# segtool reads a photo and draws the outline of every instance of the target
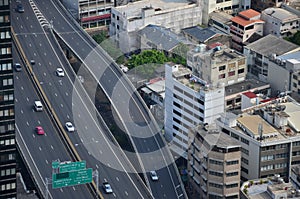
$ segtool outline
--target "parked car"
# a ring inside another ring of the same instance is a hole
[[[35,129],[36,133],[39,135],[44,135],[45,134],[44,130],[41,126],[37,126]]]

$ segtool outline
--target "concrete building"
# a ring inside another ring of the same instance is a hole
[[[193,27],[189,27],[181,30],[186,39],[190,40],[193,44],[204,44],[208,46],[218,42],[218,43],[222,43],[222,44],[227,46],[231,46],[231,35],[224,33],[212,27],[203,28],[199,26],[195,26]]]
[[[239,198],[240,181],[241,149],[239,142],[227,135],[219,132],[219,130],[211,127],[210,125],[201,125],[196,128],[192,129],[189,135],[189,143],[188,160],[189,184],[193,189],[197,198]]]
[[[16,155],[17,153],[15,137],[15,126],[14,93],[13,70],[12,48],[11,27],[10,5],[10,1],[4,0],[0,0],[0,45],[0,88],[1,92],[0,97],[0,198],[7,199],[5,198],[16,199],[17,195],[16,180]]]
[[[70,11],[73,15],[79,22],[83,28],[87,30],[99,28],[102,28],[109,25],[110,24],[111,12],[111,7],[113,7],[115,3],[115,0],[62,0],[62,2],[66,8],[66,9]]]
[[[215,11],[222,11],[227,13],[228,14],[232,15],[236,15],[239,11],[249,9],[251,6],[251,1],[249,0],[240,0],[242,1],[236,0],[221,0],[213,1],[210,0],[206,1],[200,1],[201,7],[203,8],[202,11],[202,23],[206,25],[209,21],[209,14]]]
[[[232,110],[241,109],[242,103],[242,97],[244,93],[251,92],[255,94],[259,97],[263,99],[267,99],[270,96],[271,92],[271,88],[269,83],[267,83],[260,81],[256,79],[245,79],[245,80],[225,87],[225,104],[226,110]]]
[[[298,51],[300,50],[300,47],[297,45],[287,41],[281,38],[279,38],[273,35],[270,34],[244,47],[244,53],[243,53],[247,58],[248,70],[248,74],[250,73],[260,80],[266,82],[270,80],[268,77],[269,61],[270,59],[274,59],[274,56],[279,56]]]
[[[166,85],[165,90],[165,135],[167,140],[173,142],[171,149],[176,153],[187,159],[188,138],[189,129],[203,123],[212,123],[215,119],[219,117],[219,114],[224,112],[224,87],[214,87],[210,86],[203,80],[193,75],[189,69],[176,65],[166,64],[166,68],[165,70],[166,76],[165,81]]]
[[[243,47],[247,41],[248,40],[254,35],[257,34],[262,36],[263,35],[263,31],[264,21],[260,20],[261,14],[255,10],[249,9],[238,13],[238,15],[232,18],[231,19],[232,24],[230,28],[230,33],[232,36],[232,47],[240,52],[243,52]]]
[[[254,179],[243,183],[241,187],[241,199],[289,199],[287,198],[295,199],[299,199],[300,197],[300,193],[296,186],[294,186],[291,182],[287,183],[283,182],[279,175],[276,175],[273,177],[261,179]]]
[[[175,33],[170,30],[160,26],[152,25],[147,25],[145,28],[141,29],[138,33],[138,37],[140,41],[137,43],[140,43],[140,49],[155,49],[164,51],[167,53],[171,54],[175,48],[181,44],[191,45],[191,42],[190,42],[181,35],[179,35]]]
[[[272,90],[273,95],[279,94],[285,92],[296,92],[300,94],[300,73],[299,75],[300,69],[300,51],[296,51],[298,52],[295,52],[279,56],[273,55],[274,56],[269,59],[269,67],[273,69],[272,70],[268,70],[268,82],[270,83]]]
[[[212,49],[207,48],[207,45],[201,44],[187,53],[187,65],[192,68],[194,74],[208,83],[214,86],[221,85],[230,85],[245,80],[247,72],[247,67],[246,60],[245,56],[225,46],[218,46]]]
[[[261,12],[261,18],[264,22],[265,20],[264,31],[264,35],[272,34],[278,37],[285,37],[290,36],[297,32],[299,28],[300,17],[293,13],[281,8],[268,8]]]
[[[278,174],[286,181],[288,181],[291,174],[291,166],[296,165],[300,163],[300,157],[299,153],[300,147],[300,128],[298,119],[300,115],[300,105],[288,96],[269,101],[244,110],[244,112],[238,116],[230,113],[223,114],[216,122],[221,129],[221,131],[229,135],[239,141],[241,145],[242,156],[241,161],[241,180],[246,181],[252,179],[266,178]]]
[[[149,1],[143,0],[135,2],[122,6],[112,8],[112,14],[110,28],[110,36],[113,37],[117,44],[124,53],[127,53],[139,49],[140,44],[138,42],[137,38],[138,31],[150,24],[157,25],[167,28],[176,33],[179,33],[182,28],[194,26],[202,23],[202,15],[201,8],[197,3],[193,3],[189,1],[184,0],[180,1],[174,1],[170,0],[166,2],[161,0],[157,0]]]
[[[208,25],[213,27],[225,33],[230,34],[230,27],[232,23],[231,21],[232,15],[229,14],[225,12],[219,11],[215,11],[209,14],[209,21]]]

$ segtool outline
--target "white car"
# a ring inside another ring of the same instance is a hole
[[[64,77],[64,72],[62,68],[57,68],[56,71],[57,76],[60,77]]]
[[[157,174],[156,171],[150,171],[150,175],[152,180],[155,181],[157,181],[159,179]]]
[[[104,181],[103,186],[105,193],[113,193],[113,191],[109,183],[107,182],[105,182]]]
[[[71,122],[66,122],[65,126],[68,132],[74,132],[75,130],[75,128]]]

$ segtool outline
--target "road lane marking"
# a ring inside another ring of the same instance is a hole
[[[33,138],[35,138],[35,136],[36,135],[32,134]]]
[[[39,150],[42,151],[41,147],[39,147]]]
[[[96,167],[98,170],[99,167],[96,163]]]
[[[72,187],[74,191],[76,190],[74,186]]]
[[[27,126],[29,126],[29,122],[28,121],[26,122]]]
[[[46,73],[44,71],[43,75],[46,76]]]
[[[66,92],[66,94],[65,92],[66,96],[70,95]]]
[[[29,102],[29,98],[27,96],[26,100]]]
[[[23,86],[21,86],[21,90],[24,90]]]
[[[42,124],[41,123],[38,119],[38,124]]]
[[[21,112],[23,115],[23,110],[21,108]]]
[[[57,97],[58,96],[57,93],[55,93],[53,94]]]
[[[128,196],[128,192],[126,190],[125,192],[126,196]]]
[[[116,177],[116,180],[119,181],[119,179],[120,178]]]
[[[46,164],[48,164],[50,163],[46,160],[48,159],[45,160]]]
[[[63,109],[63,104],[61,104],[60,105]]]
[[[54,150],[54,148],[51,144],[51,149]]]

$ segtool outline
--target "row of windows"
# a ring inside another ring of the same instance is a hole
[[[0,174],[1,176],[5,176],[14,175],[16,172],[16,168],[7,168],[9,169],[5,169],[1,170]]]
[[[233,188],[238,187],[238,183],[232,183],[234,184],[230,184],[226,185],[226,188]]]
[[[0,146],[5,146],[14,145],[15,143],[15,139],[6,139],[4,140],[0,140]]]
[[[211,187],[213,187],[221,189],[223,188],[223,185],[221,184],[214,183],[210,182],[209,185]]]
[[[2,94],[2,96],[0,92],[0,102],[5,101],[10,101],[14,100],[14,95],[12,94]]]
[[[230,173],[226,173],[227,178],[228,177],[237,176],[238,174],[238,172],[228,172]]]
[[[11,52],[11,47],[4,47],[0,49],[0,55],[4,55],[11,54],[12,50]],[[0,22],[1,20],[1,15],[0,17]]]
[[[0,32],[0,39],[10,39],[11,38],[10,31],[6,31],[4,32]]]
[[[215,171],[209,171],[209,174],[212,175],[220,177],[224,176],[223,175],[223,173]]]
[[[0,117],[7,116],[14,116],[14,109],[12,108],[13,109],[4,110],[0,110]]]
[[[242,157],[241,160],[241,161],[247,165],[249,164],[249,163],[248,159]]]
[[[221,161],[210,159],[209,158],[209,162],[210,164],[223,165],[223,162]]]
[[[3,87],[4,86],[13,85],[13,79],[11,78],[7,79],[3,79],[2,82]]]
[[[231,161],[226,161],[227,166],[228,165],[232,165],[239,164],[239,160],[233,160]]]
[[[8,154],[2,154],[0,157],[0,162],[4,162],[12,160],[15,160],[16,156],[14,153],[10,153]]]
[[[1,63],[0,66],[0,71],[12,70],[12,64],[10,63]]]
[[[246,149],[242,147],[241,150],[241,152],[247,155],[249,155],[249,150]]]
[[[6,133],[7,131],[11,131],[15,130],[15,127],[13,123],[9,124],[6,124],[0,125],[0,133]]]
[[[7,184],[1,185],[1,191],[9,190],[14,189],[16,189],[16,183],[9,183]]]
[[[5,16],[0,16],[0,23],[5,23],[9,22],[9,15],[3,15]]]
[[[0,0],[0,6],[10,5],[9,4],[9,0]]]

